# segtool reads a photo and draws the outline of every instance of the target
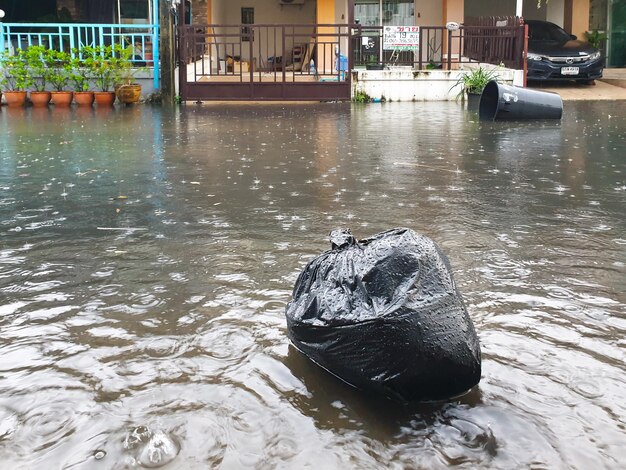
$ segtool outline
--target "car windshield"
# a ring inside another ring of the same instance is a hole
[[[572,39],[570,35],[561,28],[554,24],[545,22],[535,23],[529,23],[529,40],[536,41],[552,41],[560,43],[566,42]]]

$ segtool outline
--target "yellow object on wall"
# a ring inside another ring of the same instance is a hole
[[[571,33],[577,36],[579,39],[584,40],[584,32],[589,29],[589,22],[590,0],[571,0],[572,4],[571,11]],[[567,14],[568,3],[566,0],[566,16]],[[567,17],[566,22],[567,24]]]

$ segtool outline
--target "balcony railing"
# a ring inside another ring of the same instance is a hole
[[[33,45],[40,45],[50,49],[69,52],[74,57],[76,50],[80,55],[80,48],[87,46],[98,47],[118,44],[124,47],[132,46],[134,50],[132,60],[137,67],[150,67],[154,69],[154,88],[159,89],[159,26],[155,24],[82,24],[72,23],[68,24],[54,23],[0,23],[0,53],[7,52],[11,54],[18,49],[25,49]]]

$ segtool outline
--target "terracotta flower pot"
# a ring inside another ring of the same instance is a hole
[[[94,93],[89,91],[85,92],[74,92],[74,100],[78,106],[92,106],[94,101]]]
[[[122,85],[116,88],[116,95],[118,99],[121,103],[128,104],[136,103],[140,100],[141,96],[141,84],[128,84],[126,85]]]
[[[34,107],[47,107],[51,99],[51,93],[46,91],[30,91],[30,99]]]
[[[69,107],[72,101],[73,97],[73,92],[69,91],[53,91],[51,101],[56,107]]]
[[[24,106],[26,100],[27,92],[25,91],[5,91],[4,96],[8,107],[12,107],[12,108]]]
[[[115,92],[94,92],[95,101],[98,106],[112,106],[116,98]]]

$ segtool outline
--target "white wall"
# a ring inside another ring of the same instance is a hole
[[[346,24],[348,21],[348,0],[335,0],[335,23],[340,24]]]
[[[348,24],[348,0],[335,0],[335,24]],[[348,54],[348,38],[342,38],[340,44],[341,50],[341,54],[347,56]],[[341,32],[350,32],[347,28]]]
[[[464,7],[464,11],[465,17],[486,16],[506,16],[515,15],[516,9],[516,0],[465,0]],[[562,26],[564,22],[564,6],[565,0],[542,0],[541,8],[537,9],[537,0],[524,0],[523,5],[523,17],[526,19],[547,20]]]
[[[253,7],[255,15],[255,23],[261,24],[304,23],[315,23],[316,0],[305,0],[303,5],[281,5],[279,0],[213,0],[213,22],[217,24],[223,23],[230,24],[237,24],[241,22],[241,7]]]
[[[316,0],[304,0],[304,5],[281,5],[279,0],[212,0],[212,23],[217,24],[241,24],[241,7],[254,7],[254,24],[314,24],[316,17]],[[283,55],[280,31],[276,31],[276,43],[274,39],[274,29],[267,30],[263,29],[255,37],[253,43],[253,55],[257,65],[267,65],[267,56],[278,56]],[[234,55],[240,55],[243,60],[250,61],[249,43],[244,41],[240,53],[236,47]],[[304,34],[301,38],[295,39],[295,43],[308,44],[308,33],[303,29],[298,29],[297,34]],[[287,41],[286,46],[287,52],[291,51],[293,44]],[[236,33],[235,28],[230,28],[226,31],[229,35]],[[225,29],[216,29],[217,34],[224,33]],[[230,45],[227,49],[230,55]],[[218,39],[218,42],[226,42]],[[224,55],[220,51],[220,56]]]
[[[464,71],[440,71],[436,70],[415,72],[410,70],[397,70],[369,71],[360,70],[352,72],[352,96],[359,92],[364,93],[376,100],[405,101],[454,101],[461,88],[458,84],[459,77],[468,72]],[[498,74],[501,81],[507,84],[521,85],[523,81],[523,71],[519,71],[507,69],[498,69]],[[489,64],[476,64],[492,70],[495,66]]]
[[[552,22],[562,27],[564,26],[565,10],[565,0],[550,0],[547,5],[547,12],[546,17],[547,21]]]
[[[441,26],[445,24],[443,20],[443,3],[441,0],[437,1],[429,0],[415,0],[414,12],[415,18],[415,25],[424,26]]]

